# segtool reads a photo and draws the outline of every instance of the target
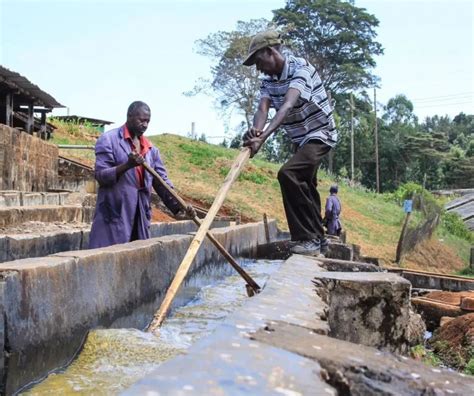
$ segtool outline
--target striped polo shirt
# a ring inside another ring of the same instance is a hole
[[[337,133],[331,107],[326,91],[318,74],[313,66],[303,58],[298,58],[287,54],[280,79],[276,76],[267,76],[263,78],[260,90],[260,96],[269,98],[272,106],[278,111],[283,104],[285,96],[289,88],[295,88],[301,93],[296,105],[289,112],[282,126],[291,138],[292,142],[301,146],[313,139],[317,139],[333,147],[337,141]]]

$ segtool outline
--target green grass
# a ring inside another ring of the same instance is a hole
[[[422,345],[416,345],[410,349],[410,356],[417,360],[421,360],[423,363],[432,367],[439,367],[442,363],[441,359],[432,351],[427,349]]]
[[[212,204],[214,198],[239,151],[188,139],[184,137],[170,134],[164,134],[149,137],[153,144],[158,147],[170,177],[180,194],[208,205]],[[388,262],[394,259],[396,246],[405,215],[401,206],[394,194],[377,194],[361,187],[351,187],[347,183],[339,182],[339,194],[343,207],[342,220],[350,241],[361,245],[363,254],[380,257]],[[226,198],[224,206],[228,212],[241,213],[243,217],[249,220],[261,220],[264,212],[268,217],[277,219],[280,228],[286,231],[287,227],[277,175],[280,165],[267,162],[255,157],[247,164]],[[444,224],[437,231],[436,237],[442,239],[444,244],[452,248],[468,265],[469,243],[446,228]],[[318,172],[318,187],[323,205],[328,194],[329,186],[335,182],[322,170]],[[63,135],[58,136],[53,141],[57,143],[82,144],[91,144],[90,137],[71,136],[69,140]],[[415,224],[422,219],[419,214],[413,213],[409,224]],[[77,155],[88,155],[82,152]]]
[[[474,375],[474,358],[471,358],[467,364],[464,370],[464,372],[465,374]]]

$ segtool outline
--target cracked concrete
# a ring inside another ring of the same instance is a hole
[[[437,368],[432,368],[408,358],[380,351],[376,349],[319,335],[307,328],[283,322],[278,322],[271,325],[267,330],[261,329],[252,335],[252,339],[275,347],[284,349],[305,357],[316,360],[324,370],[323,374],[327,381],[337,389],[340,395],[358,395],[362,396],[381,395],[471,395],[474,388],[474,379],[465,375]]]
[[[474,385],[474,379],[447,370],[431,368],[408,358],[373,348],[340,340],[327,336],[330,329],[327,320],[328,306],[317,294],[312,280],[325,273],[322,260],[295,255],[287,260],[269,280],[260,294],[247,301],[239,311],[232,314],[212,335],[201,340],[190,348],[185,355],[170,360],[125,391],[124,395],[177,395],[192,394],[227,395],[254,394],[323,395],[328,394],[351,395],[470,395]],[[372,275],[386,277],[390,275],[373,272],[359,272],[361,277]],[[404,279],[390,277],[401,284],[395,288],[407,289]]]
[[[413,313],[410,304],[410,282],[394,274],[377,272],[322,272],[317,275],[315,281],[317,292],[328,305],[328,321],[331,329],[330,333],[333,337],[359,344],[387,349],[393,352],[406,353],[410,347],[422,343],[424,334],[426,329],[420,316]]]

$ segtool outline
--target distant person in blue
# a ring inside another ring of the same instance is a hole
[[[338,186],[336,185],[331,186],[329,191],[330,193],[326,201],[325,210],[325,216],[324,223],[327,229],[327,234],[330,235],[339,236],[342,230],[342,226],[339,218],[341,211],[341,204],[339,199],[337,195],[338,191]]]

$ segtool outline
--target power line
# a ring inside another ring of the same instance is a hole
[[[462,96],[458,97],[448,98],[444,99],[434,100],[427,101],[429,100],[423,101],[413,101],[412,103],[424,105],[427,104],[425,105],[440,103],[449,103],[455,101],[463,101],[472,99],[472,96]]]
[[[466,97],[472,96],[474,92],[470,91],[471,92],[464,92],[455,94],[436,96],[428,97],[412,99],[412,101],[422,102],[427,101],[449,100],[453,98],[457,98]]]
[[[471,104],[473,103],[472,99],[471,101],[462,102],[452,103],[445,103],[433,104],[418,106],[414,106],[418,109],[422,108],[437,107],[451,106],[458,105],[467,104]]]

